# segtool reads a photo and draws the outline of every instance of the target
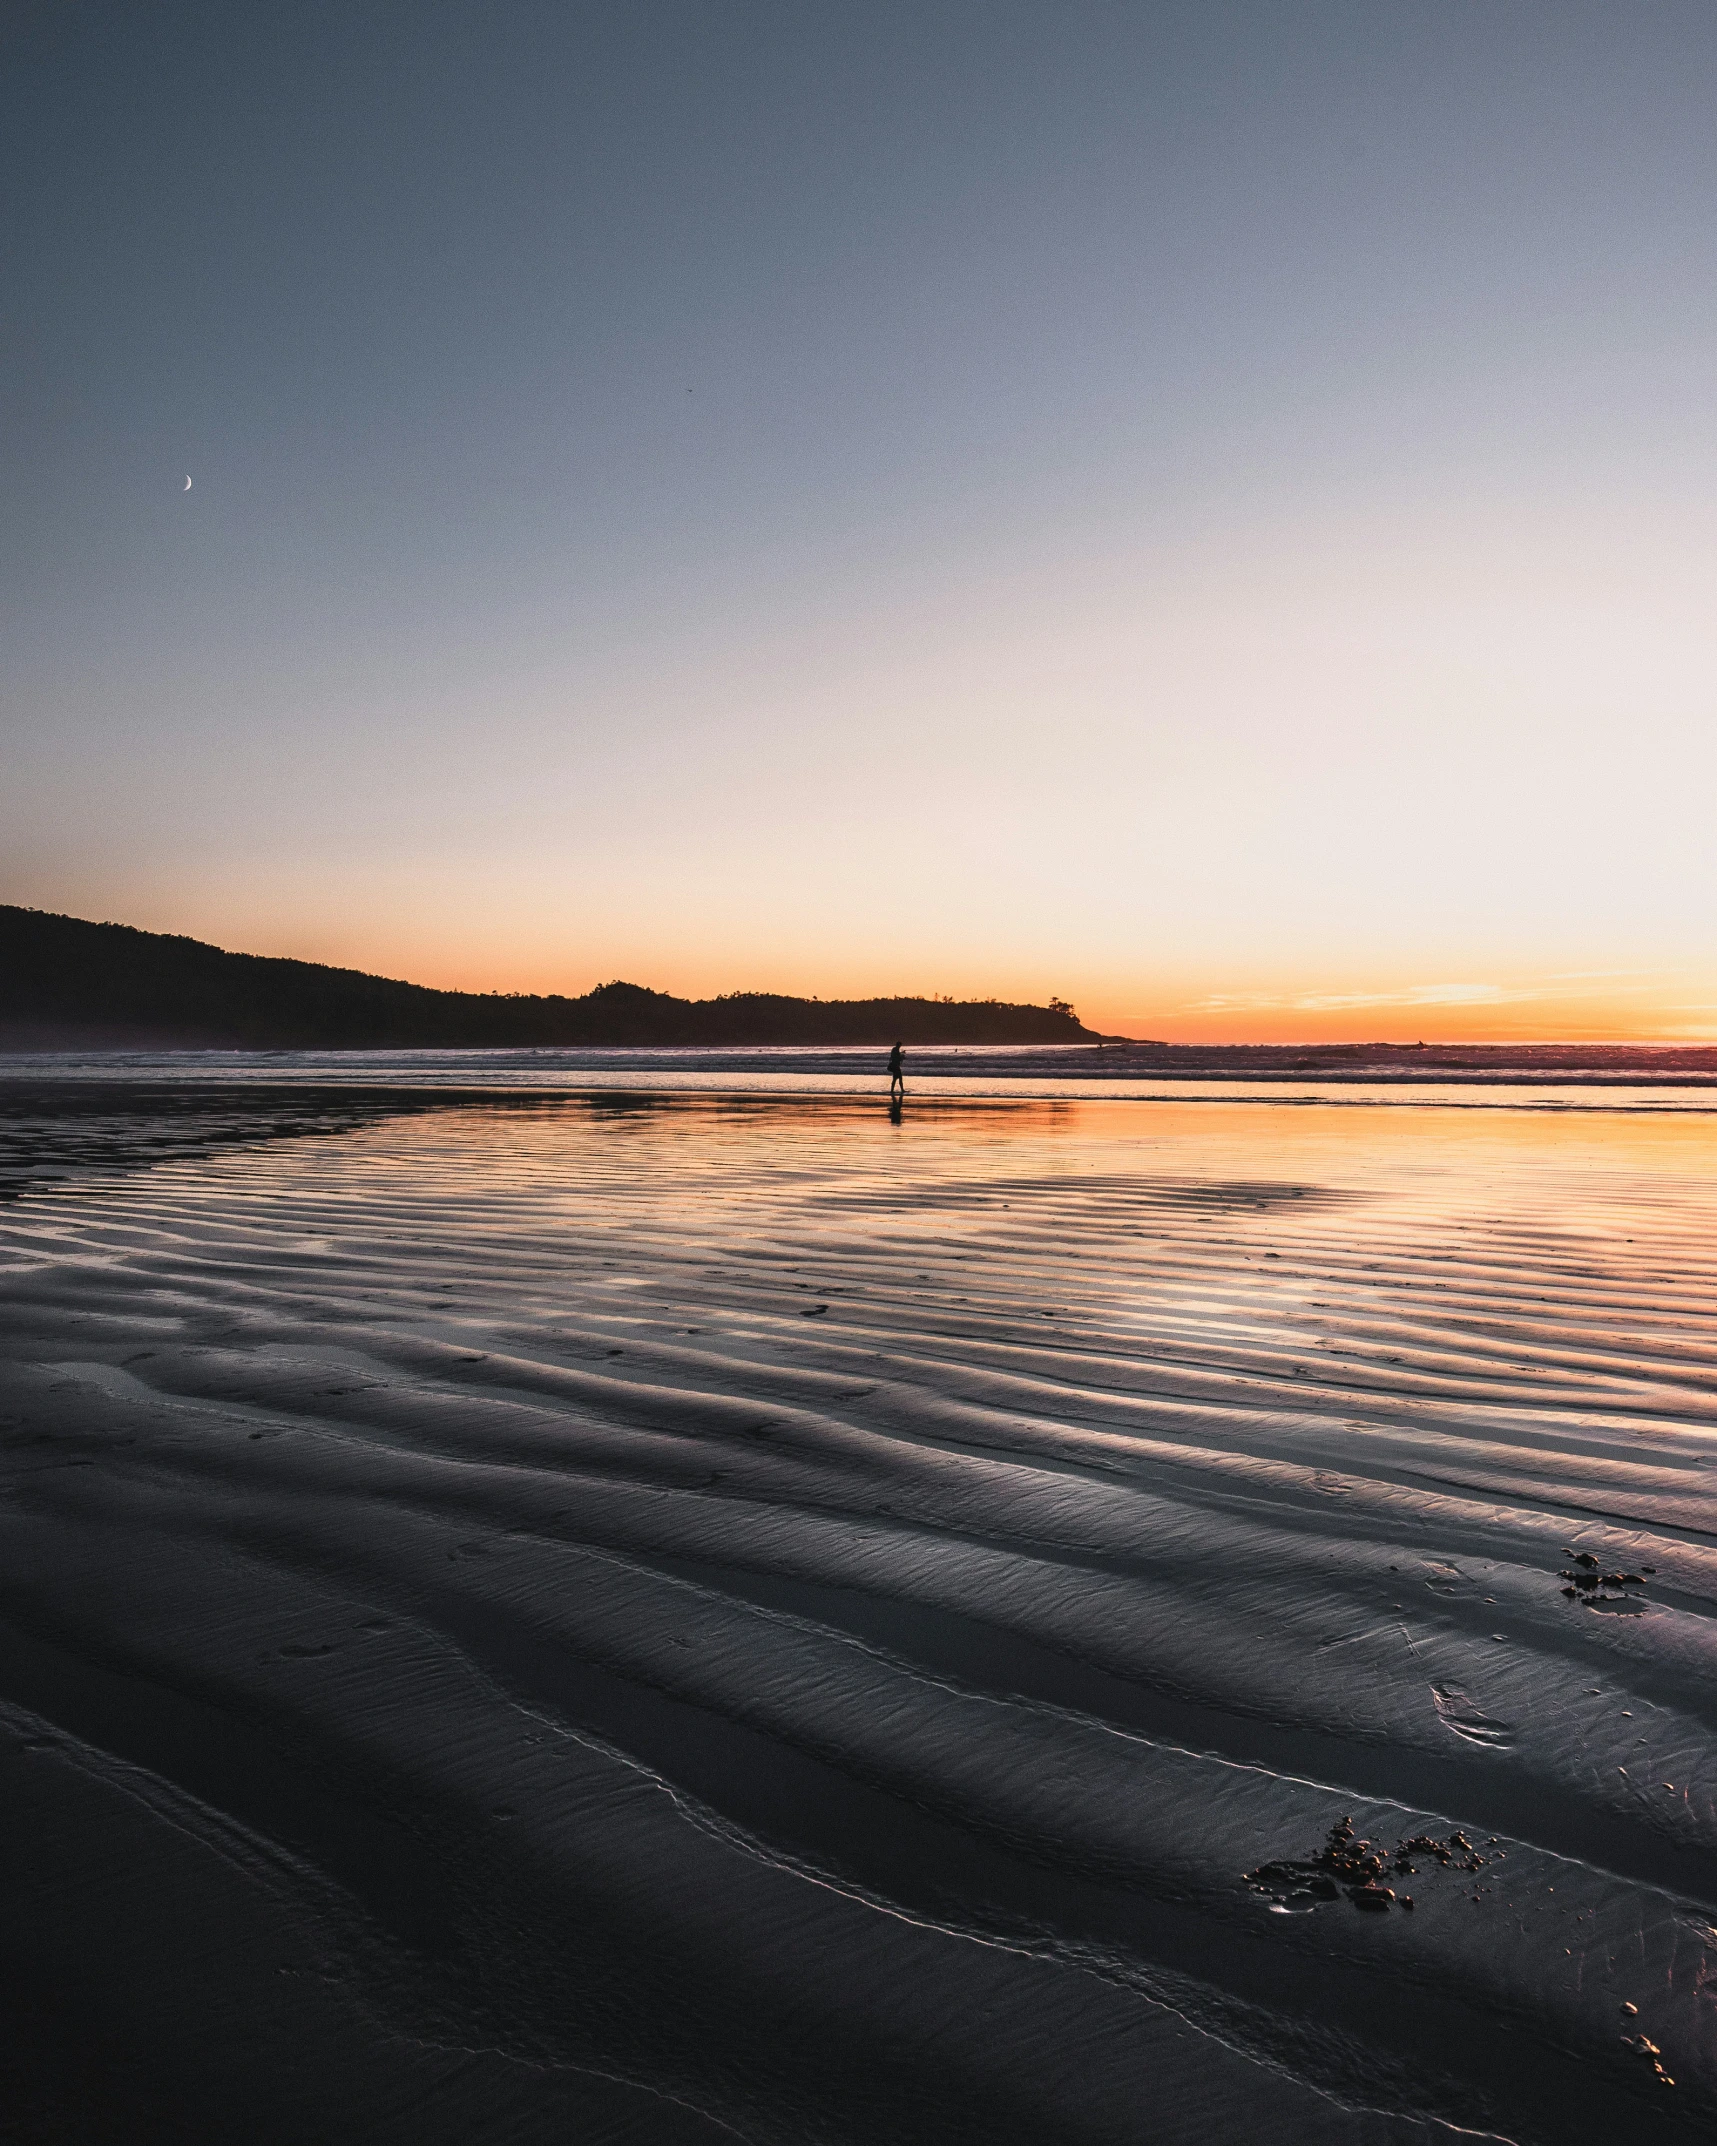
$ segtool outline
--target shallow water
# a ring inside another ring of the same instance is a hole
[[[30,2105],[142,2138],[985,2141],[1562,2139],[1574,2125],[1706,2138],[1717,2115],[1717,1394],[1710,1312],[1717,1121],[1699,1114],[1255,1107],[1116,1100],[874,1102],[729,1096],[314,1096],[13,1094],[0,1221],[0,1783],[21,1862],[0,1937]],[[1420,1856],[1381,1912],[1244,1882],[1263,1863],[1312,1856],[1342,1816],[1382,1843],[1464,1829],[1480,1867]],[[1642,1583],[1565,1595],[1579,1552]]]
[[[1640,1110],[1717,1113],[1717,1053],[1705,1047],[1579,1046],[1560,1048],[1454,1047],[1423,1062],[1402,1046],[1389,1067],[1341,1064],[1339,1051],[1298,1064],[1288,1049],[1182,1051],[1171,1065],[1157,1061],[1150,1046],[913,1046],[906,1055],[908,1092],[917,1100],[1033,1099],[1187,1100],[1283,1105]],[[326,1090],[593,1093],[875,1097],[887,1089],[885,1053],[876,1046],[638,1047],[332,1050],[82,1050],[0,1053],[0,1085],[205,1088],[212,1082],[228,1093],[310,1085]],[[1234,1064],[1255,1056],[1259,1077],[1236,1077]]]

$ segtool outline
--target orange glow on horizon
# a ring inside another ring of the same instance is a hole
[[[498,925],[483,930],[470,918],[458,940],[422,928],[380,932],[327,923],[320,932],[276,925],[247,932],[138,917],[142,929],[186,931],[232,950],[312,960],[450,990],[578,995],[616,978],[689,999],[752,991],[831,999],[918,996],[1044,1004],[1054,995],[1071,1000],[1085,1026],[1103,1035],[1189,1044],[1518,1043],[1717,1044],[1717,983],[1683,973],[1611,971],[1513,976],[1494,981],[1403,982],[1381,975],[1320,980],[1316,985],[1196,977],[1186,973],[1118,975],[1070,963],[997,970],[967,955],[932,963],[906,956],[820,962],[798,950],[748,956],[743,950],[620,947],[612,955],[570,954],[559,932],[530,947]]]

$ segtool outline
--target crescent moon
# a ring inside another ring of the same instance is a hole
[[[184,489],[188,492],[192,487],[192,479],[188,474],[185,479],[185,485]]]

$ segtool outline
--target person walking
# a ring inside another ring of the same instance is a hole
[[[891,1049],[888,1064],[890,1080],[890,1103],[904,1098],[904,1087],[902,1045],[897,1041]]]

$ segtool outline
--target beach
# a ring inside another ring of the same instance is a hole
[[[1,1930],[13,2136],[142,2140],[973,2142],[1566,2140],[1573,2132],[1704,2140],[1717,2124],[1717,1351],[1712,1334],[1717,1111],[1700,1091],[1097,1092],[1043,1070],[943,1069],[894,1116],[843,1072],[637,1065],[615,1079],[492,1081],[422,1060],[365,1079],[360,1064],[9,1068],[0,1089],[0,1770],[10,1882]]]

